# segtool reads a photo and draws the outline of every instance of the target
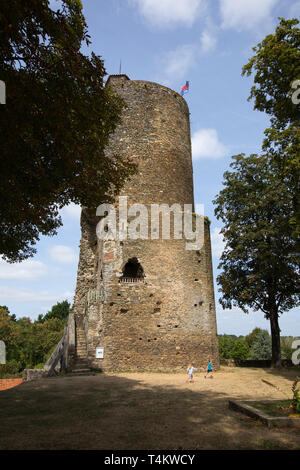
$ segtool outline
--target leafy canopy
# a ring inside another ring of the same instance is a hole
[[[36,251],[34,246],[40,234],[53,236],[61,223],[58,209],[70,202],[96,208],[101,202],[109,202],[135,168],[128,162],[121,160],[118,155],[108,156],[103,153],[109,137],[120,120],[120,114],[124,104],[109,88],[104,88],[104,77],[106,73],[102,59],[92,52],[90,57],[81,52],[81,46],[90,44],[86,23],[82,11],[80,0],[62,0],[62,8],[55,12],[49,6],[49,0],[3,0],[1,4],[0,21],[0,79],[6,83],[6,104],[0,106],[0,137],[1,145],[0,168],[1,175],[0,196],[0,252],[8,261],[19,261],[33,255]]]
[[[237,360],[245,360],[248,358],[249,350],[248,346],[247,345],[244,340],[245,339],[237,339],[234,344],[232,350],[231,355],[232,359]]]
[[[293,85],[296,81],[300,81],[300,34],[299,21],[295,19],[287,20],[279,17],[279,23],[274,34],[269,34],[263,41],[253,48],[255,54],[243,68],[242,75],[249,75],[254,74],[254,82],[248,100],[254,100],[254,109],[265,112],[271,116],[271,127],[265,130],[265,137],[263,145],[263,150],[268,152],[273,158],[277,165],[277,170],[284,180],[286,176],[290,178],[294,193],[293,203],[294,207],[294,212],[289,222],[293,229],[293,235],[296,240],[299,236],[300,228],[300,190],[299,185],[300,163],[300,104],[293,102],[292,96],[295,91]],[[297,93],[300,93],[299,84]]]
[[[223,270],[217,279],[221,287],[222,296],[220,302],[224,308],[231,308],[234,304],[247,313],[249,308],[263,311],[266,318],[270,318],[272,314],[277,315],[295,306],[298,302],[297,293],[299,293],[299,264],[295,251],[295,242],[289,220],[293,214],[293,190],[287,177],[283,180],[278,175],[277,169],[273,164],[273,160],[267,155],[246,157],[242,154],[234,156],[230,166],[234,169],[224,173],[224,188],[213,203],[216,204],[215,212],[217,218],[222,220],[224,225],[221,231],[225,240],[225,249],[222,254],[219,267]]]
[[[253,329],[252,332],[245,336],[245,342],[249,348],[251,348],[254,342],[255,342],[257,338],[263,330],[261,328],[257,327]]]
[[[6,365],[0,365],[0,375],[13,374],[19,373],[22,369],[35,367],[39,364],[45,363],[54,348],[62,337],[63,331],[66,324],[66,318],[59,318],[59,316],[54,316],[47,318],[42,322],[38,321],[33,321],[27,317],[16,319],[15,315],[10,313],[5,305],[0,308],[0,339],[4,341],[6,346]],[[57,311],[57,304],[49,312]],[[64,302],[59,303],[63,306]]]
[[[249,354],[249,359],[258,360],[267,360],[271,359],[272,355],[272,349],[271,338],[269,334],[266,330],[261,330],[263,331],[260,331],[252,345]]]
[[[38,317],[38,322],[43,322],[53,318],[57,318],[61,320],[65,320],[67,319],[71,309],[71,305],[68,300],[63,300],[65,301],[59,302],[53,306],[52,306],[51,310],[47,312],[44,316],[40,314]]]
[[[265,112],[271,116],[271,124],[275,127],[282,128],[299,123],[300,115],[300,108],[293,103],[291,98],[293,93],[292,84],[295,80],[300,79],[300,30],[297,26],[300,22],[296,19],[287,20],[283,18],[279,18],[280,22],[276,29],[274,34],[270,34],[265,37],[263,41],[253,48],[254,54],[247,64],[243,67],[242,74],[248,76],[255,72],[254,81],[248,100],[254,99],[254,109]]]

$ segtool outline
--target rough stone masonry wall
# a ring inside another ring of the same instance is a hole
[[[218,354],[216,342],[216,330],[214,296],[210,279],[212,272],[205,246],[199,250],[186,251],[184,240],[162,240],[150,241],[139,240],[123,242],[123,246],[118,242],[106,242],[110,255],[104,264],[103,273],[104,284],[103,295],[103,311],[98,329],[90,330],[90,359],[95,367],[101,367],[105,370],[114,369],[152,369],[182,370],[192,361],[196,367],[204,368],[210,358],[218,368]],[[120,282],[121,267],[132,257],[137,257],[143,266],[146,277],[144,281],[131,284]],[[104,359],[96,360],[94,352],[97,346],[104,347]],[[206,244],[209,233],[209,223],[205,223]]]
[[[186,367],[188,362],[193,361],[196,367],[204,367],[211,358],[218,368],[218,358],[215,311],[209,230],[209,222],[205,223],[205,242],[201,250],[185,250],[185,240],[139,240],[109,241],[95,243],[96,222],[82,216],[82,238],[75,306],[76,313],[87,313],[88,352],[90,364],[105,369],[166,369],[178,370]],[[154,83],[126,80],[114,82],[115,91],[124,98],[128,106],[124,112],[122,122],[112,137],[107,152],[131,158],[138,163],[138,171],[124,187],[120,195],[129,195],[128,204],[144,203],[149,211],[152,203],[179,204],[193,204],[193,181],[190,136],[189,113],[185,100],[172,90]],[[143,267],[146,276],[144,281],[131,284],[119,282],[125,263],[132,257],[138,258]],[[101,294],[101,300],[93,303],[86,309],[84,305],[87,291],[97,288]],[[104,359],[95,359],[96,347],[104,347]]]
[[[83,208],[81,214],[81,232],[80,251],[77,275],[77,281],[74,302],[74,306],[73,310],[75,315],[82,315],[85,309],[86,297],[88,290],[96,287],[98,263],[98,248],[96,232],[96,225],[97,221],[95,215],[91,214],[87,208]]]
[[[167,88],[154,83],[126,80],[121,83],[118,79],[114,85],[118,94],[124,99],[128,106],[123,113],[122,122],[110,139],[110,144],[106,151],[110,155],[119,154],[138,163],[139,171],[125,185],[120,195],[129,195],[128,204],[141,203],[148,205],[152,203],[183,204],[193,204],[193,186],[191,152],[189,118],[189,112],[186,102],[175,92]],[[98,264],[96,231],[97,219],[84,207],[81,216],[81,233],[80,252],[74,306],[74,314],[83,314],[86,296],[89,289],[96,288]]]
[[[174,203],[185,204],[193,204],[193,174],[191,154],[191,148],[189,114],[188,106],[183,98],[175,92],[163,86],[149,82],[128,80],[114,85],[115,91],[124,99],[128,106],[123,113],[121,124],[111,138],[107,153],[122,155],[138,163],[138,172],[123,187],[121,195],[129,195],[128,204],[139,203],[145,204],[158,203],[166,203],[170,205]]]

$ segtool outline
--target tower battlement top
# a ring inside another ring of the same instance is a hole
[[[118,82],[122,82],[131,79],[125,74],[112,74],[111,76],[110,74],[106,82],[106,86],[111,85]]]

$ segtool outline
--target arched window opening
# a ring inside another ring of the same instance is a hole
[[[126,282],[136,282],[144,279],[145,275],[144,276],[144,271],[142,266],[139,262],[137,258],[130,258],[125,265],[123,269],[123,273],[121,278],[120,279],[121,281]]]

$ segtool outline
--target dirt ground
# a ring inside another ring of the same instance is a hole
[[[224,368],[215,373],[213,379],[204,379],[204,372],[195,372],[195,383],[188,383],[186,373],[108,373],[91,376],[48,378],[22,384],[15,388],[0,392],[0,449],[66,449],[149,450],[244,449],[300,449],[300,428],[267,429],[264,425],[228,408],[228,399],[267,398],[281,399],[286,398],[284,394],[262,382],[262,378],[274,384],[290,396],[292,383],[299,371],[295,369],[276,371],[266,369]]]

